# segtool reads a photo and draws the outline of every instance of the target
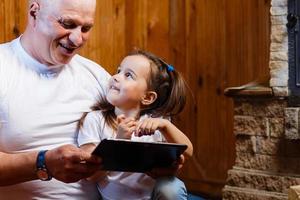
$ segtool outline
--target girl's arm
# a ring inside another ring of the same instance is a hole
[[[139,123],[136,130],[136,134],[139,136],[144,135],[148,135],[153,134],[155,130],[159,130],[164,136],[167,142],[183,144],[187,144],[187,148],[185,152],[184,151],[184,156],[187,158],[191,157],[193,153],[193,146],[191,142],[185,134],[181,131],[173,124],[168,120],[167,119],[159,118],[146,118]]]
[[[170,121],[165,119],[161,119],[162,121],[162,127],[158,129],[160,130],[160,131],[164,136],[166,140],[166,141],[176,143],[186,144],[187,146],[187,148],[185,152],[184,151],[184,156],[188,158],[192,156],[193,154],[193,146],[191,142],[188,137],[171,122]]]

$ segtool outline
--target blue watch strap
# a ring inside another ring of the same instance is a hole
[[[40,179],[43,180],[51,180],[51,175],[50,175],[45,163],[45,155],[47,151],[48,150],[42,150],[38,153],[36,163],[37,172],[38,172],[42,171],[43,173],[42,177],[39,176]]]
[[[45,154],[47,151],[48,150],[43,150],[39,152],[37,157],[37,161],[36,163],[37,169],[42,169],[46,167],[45,162]]]

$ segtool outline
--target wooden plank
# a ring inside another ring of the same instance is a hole
[[[199,193],[212,193],[206,186],[211,187],[211,184],[206,184],[203,182],[207,180],[206,171],[206,165],[203,165],[203,162],[198,158],[202,158],[202,153],[200,153],[203,147],[199,146],[199,141],[204,137],[206,137],[207,133],[201,133],[199,132],[197,124],[202,122],[200,118],[201,113],[206,114],[200,110],[200,107],[197,103],[197,99],[198,97],[197,92],[202,86],[202,80],[199,73],[199,67],[197,59],[199,55],[197,42],[197,38],[199,34],[197,26],[198,15],[201,13],[198,10],[199,2],[196,0],[188,0],[185,4],[186,13],[185,22],[185,26],[181,28],[186,30],[186,67],[185,72],[187,75],[186,77],[190,87],[193,92],[194,98],[189,98],[187,107],[182,120],[186,124],[185,126],[186,132],[190,132],[190,138],[194,146],[194,155],[191,160],[189,160],[182,171],[182,176],[187,186],[188,190]]]
[[[17,1],[16,0],[15,7],[16,13],[15,11],[16,17],[15,26],[15,30],[14,32],[16,37],[17,37],[22,33],[23,33],[26,27],[27,19],[28,5],[28,1],[26,0],[21,0]]]
[[[167,61],[169,60],[169,1],[167,0],[150,0],[152,1],[148,1],[147,10],[148,8],[147,29],[147,50],[150,51],[159,56]]]
[[[114,40],[113,35],[113,21],[114,23],[113,14],[113,1],[109,0],[102,0],[97,2],[97,8],[95,18],[95,24],[91,32],[90,38],[86,45],[82,51],[82,55],[87,57],[100,64],[110,72],[113,72],[116,68],[112,66],[113,50],[112,45]]]
[[[244,26],[243,21],[243,17],[242,13],[243,9],[241,0],[232,0],[225,6],[226,12],[225,20],[226,26],[226,48],[227,46],[226,55],[226,61],[227,71],[226,75],[227,87],[234,86],[243,83],[244,80],[238,77],[238,73],[242,77],[241,69],[243,65],[243,59],[242,53],[243,48],[247,48],[241,46],[243,33],[240,27]],[[236,30],[238,26],[241,30]]]
[[[270,14],[271,0],[266,0],[264,1],[258,1],[258,9],[259,17],[257,18],[258,30],[258,47],[256,48],[258,51],[258,63],[256,69],[257,73],[262,77],[264,76],[268,76],[270,72],[268,67],[265,67],[269,65],[270,53],[270,42],[271,44],[270,37],[270,33],[271,35],[270,29],[270,25],[271,23],[270,18]]]
[[[196,100],[199,112],[197,116],[198,121],[197,128],[198,137],[196,141],[197,142],[198,150],[195,155],[197,157],[198,165],[202,166],[204,170],[203,174],[204,178],[199,181],[215,187],[209,189],[211,190],[202,192],[208,192],[214,196],[220,195],[221,189],[225,182],[225,178],[228,167],[224,169],[224,166],[227,161],[228,155],[225,155],[223,150],[227,147],[228,139],[227,129],[222,129],[221,123],[224,119],[224,112],[218,109],[220,105],[217,105],[224,101],[221,96],[222,92],[221,90],[223,78],[225,75],[225,55],[225,27],[224,18],[225,14],[224,5],[224,1],[209,1],[204,0],[200,1],[196,1],[196,10],[197,14],[196,19],[196,30],[197,36],[195,41],[197,54],[195,66],[197,66],[193,73],[198,75],[197,89],[196,87],[194,91],[196,91]],[[197,180],[195,177],[194,182]]]
[[[126,2],[123,0],[114,0],[114,23],[113,28],[114,36],[113,34],[114,39],[112,44],[113,48],[113,54],[112,65],[114,69],[115,74],[116,70],[120,63],[123,58],[128,52],[126,52],[126,44],[125,37],[126,39],[125,30],[125,25],[126,27],[125,18],[125,10]]]
[[[4,38],[5,41],[8,41],[17,37],[15,36],[14,32],[14,28],[16,19],[15,12],[15,1],[9,0],[4,0],[5,5],[4,8],[5,9],[4,12],[5,16],[4,29],[5,33]]]
[[[0,1],[0,25],[1,27],[5,27],[5,3],[4,1]],[[6,42],[5,41],[5,36],[6,32],[5,29],[1,31],[0,32],[0,43]]]
[[[186,7],[188,7],[190,2],[189,1],[173,0],[170,4],[169,21],[170,25],[169,31],[170,53],[170,59],[176,70],[180,72],[183,76],[189,88],[190,88],[187,92],[188,96],[187,100],[187,104],[185,108],[181,114],[173,118],[173,121],[179,129],[181,129],[192,141],[196,141],[196,122],[197,124],[196,112],[194,112],[194,104],[192,84],[190,81],[189,76],[190,67],[188,66],[187,59],[187,33],[189,30],[187,26],[188,22],[186,18],[188,12]],[[187,162],[182,171],[183,173],[180,174],[180,178],[187,180],[194,175],[191,171],[196,172],[198,168],[194,169],[196,165],[191,162]],[[195,152],[197,152],[197,146],[194,146]],[[197,172],[197,178],[202,178]],[[189,119],[188,124],[185,119]]]
[[[173,67],[182,74],[186,81],[189,86],[188,79],[188,75],[187,70],[188,72],[187,59],[187,55],[186,50],[187,46],[186,37],[186,28],[185,30],[186,24],[186,1],[178,0],[173,0],[170,4],[169,21],[170,25],[169,32],[170,58],[170,63],[175,66]],[[186,108],[182,114],[174,119],[179,128],[188,135],[189,139],[193,134],[190,133],[193,131],[192,127],[188,126],[186,122],[185,124],[182,119],[186,117],[189,112],[187,105]],[[186,91],[190,94],[193,91]]]
[[[125,11],[126,21],[125,20],[126,25],[125,29],[126,37],[126,52],[130,52],[131,51],[135,48],[144,49],[147,47],[147,15],[148,17],[147,8],[147,3],[150,1],[144,0],[125,0],[126,2],[126,7]]]
[[[236,48],[228,48],[226,55],[226,60],[228,68],[226,77],[227,87],[242,85],[255,79],[259,76],[264,76],[269,73],[268,64],[269,57],[270,27],[269,11],[270,7],[270,0],[265,1],[253,0],[255,1],[231,0],[231,3],[226,5],[226,23],[227,27],[226,32],[226,46]],[[231,74],[239,74],[238,78]]]

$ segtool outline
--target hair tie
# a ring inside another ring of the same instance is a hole
[[[170,72],[174,71],[174,67],[171,65],[167,65],[167,71]]]

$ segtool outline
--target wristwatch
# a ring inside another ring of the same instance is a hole
[[[47,168],[46,169],[45,158],[45,154],[47,151],[48,150],[43,150],[38,153],[36,162],[36,166],[37,172],[36,170],[37,176],[38,178],[43,181],[48,181],[52,179],[52,177],[49,172]]]

